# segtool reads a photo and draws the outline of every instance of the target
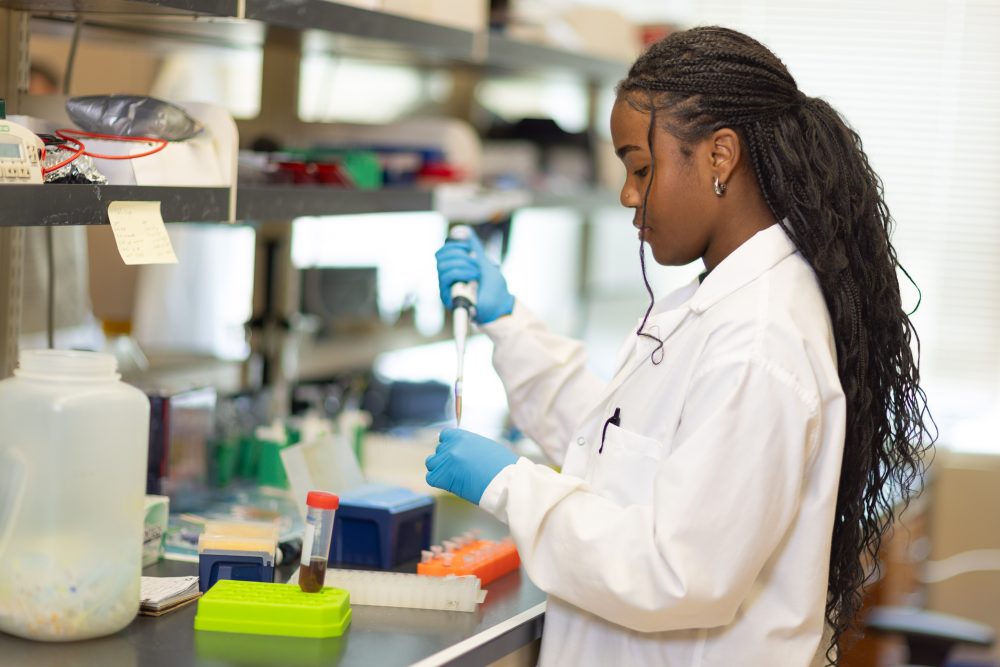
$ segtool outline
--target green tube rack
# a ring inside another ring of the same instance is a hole
[[[350,597],[347,591],[327,587],[316,593],[306,593],[295,587],[283,584],[230,580],[220,580],[199,599],[194,625],[195,630],[312,638],[336,637],[344,633],[351,621]]]

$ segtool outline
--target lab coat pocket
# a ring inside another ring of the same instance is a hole
[[[653,489],[663,445],[657,440],[634,433],[609,423],[605,436],[603,451],[596,455],[592,483],[595,491],[622,506],[651,504],[654,496]]]

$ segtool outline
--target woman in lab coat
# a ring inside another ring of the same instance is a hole
[[[644,279],[644,242],[661,265],[684,265],[701,258],[707,270],[699,280],[651,304],[620,352],[615,377],[607,384],[588,372],[581,344],[552,334],[508,292],[500,270],[485,257],[477,240],[447,243],[437,254],[442,299],[450,306],[449,287],[456,281],[479,280],[479,324],[495,343],[494,363],[506,387],[513,420],[561,467],[561,472],[516,456],[502,445],[464,430],[446,429],[428,462],[427,482],[465,497],[508,524],[530,579],[549,595],[541,653],[541,665],[662,665],[672,667],[802,667],[837,663],[837,649],[859,608],[866,567],[891,519],[895,500],[905,499],[923,471],[922,457],[933,438],[910,342],[915,333],[901,304],[888,209],[858,137],[825,101],[803,95],[778,57],[746,35],[722,28],[699,28],[670,35],[639,58],[619,87],[611,121],[613,144],[627,171],[620,202],[635,211]]]

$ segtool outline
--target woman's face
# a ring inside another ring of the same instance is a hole
[[[643,240],[648,243],[656,262],[662,265],[684,265],[703,257],[711,239],[713,202],[712,177],[708,168],[712,162],[702,155],[706,147],[697,144],[689,148],[686,155],[679,140],[662,128],[660,110],[657,115],[658,128],[654,131],[655,173],[652,168],[648,137],[650,114],[636,109],[620,97],[614,105],[611,116],[611,131],[614,149],[626,168],[626,179],[621,191],[621,205],[635,210],[633,222]],[[650,186],[644,229],[640,229],[643,219],[643,197]],[[649,185],[651,175],[654,181]]]

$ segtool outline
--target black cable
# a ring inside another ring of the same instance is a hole
[[[55,346],[55,295],[56,269],[54,253],[54,232],[52,226],[46,226],[45,231],[45,238],[47,269],[46,315],[46,331],[48,348],[52,350]],[[72,38],[62,85],[62,94],[68,95],[83,22],[82,16],[78,16],[75,22]]]
[[[48,273],[47,296],[47,309],[46,322],[47,344],[49,349],[55,348],[55,313],[55,275],[54,242],[53,228],[50,225],[45,228],[45,241]]]
[[[83,24],[83,19],[82,15],[78,15],[74,23],[74,28],[71,40],[62,86],[62,93],[68,96],[70,91],[70,86],[74,68],[76,56],[78,49],[79,39]]]

